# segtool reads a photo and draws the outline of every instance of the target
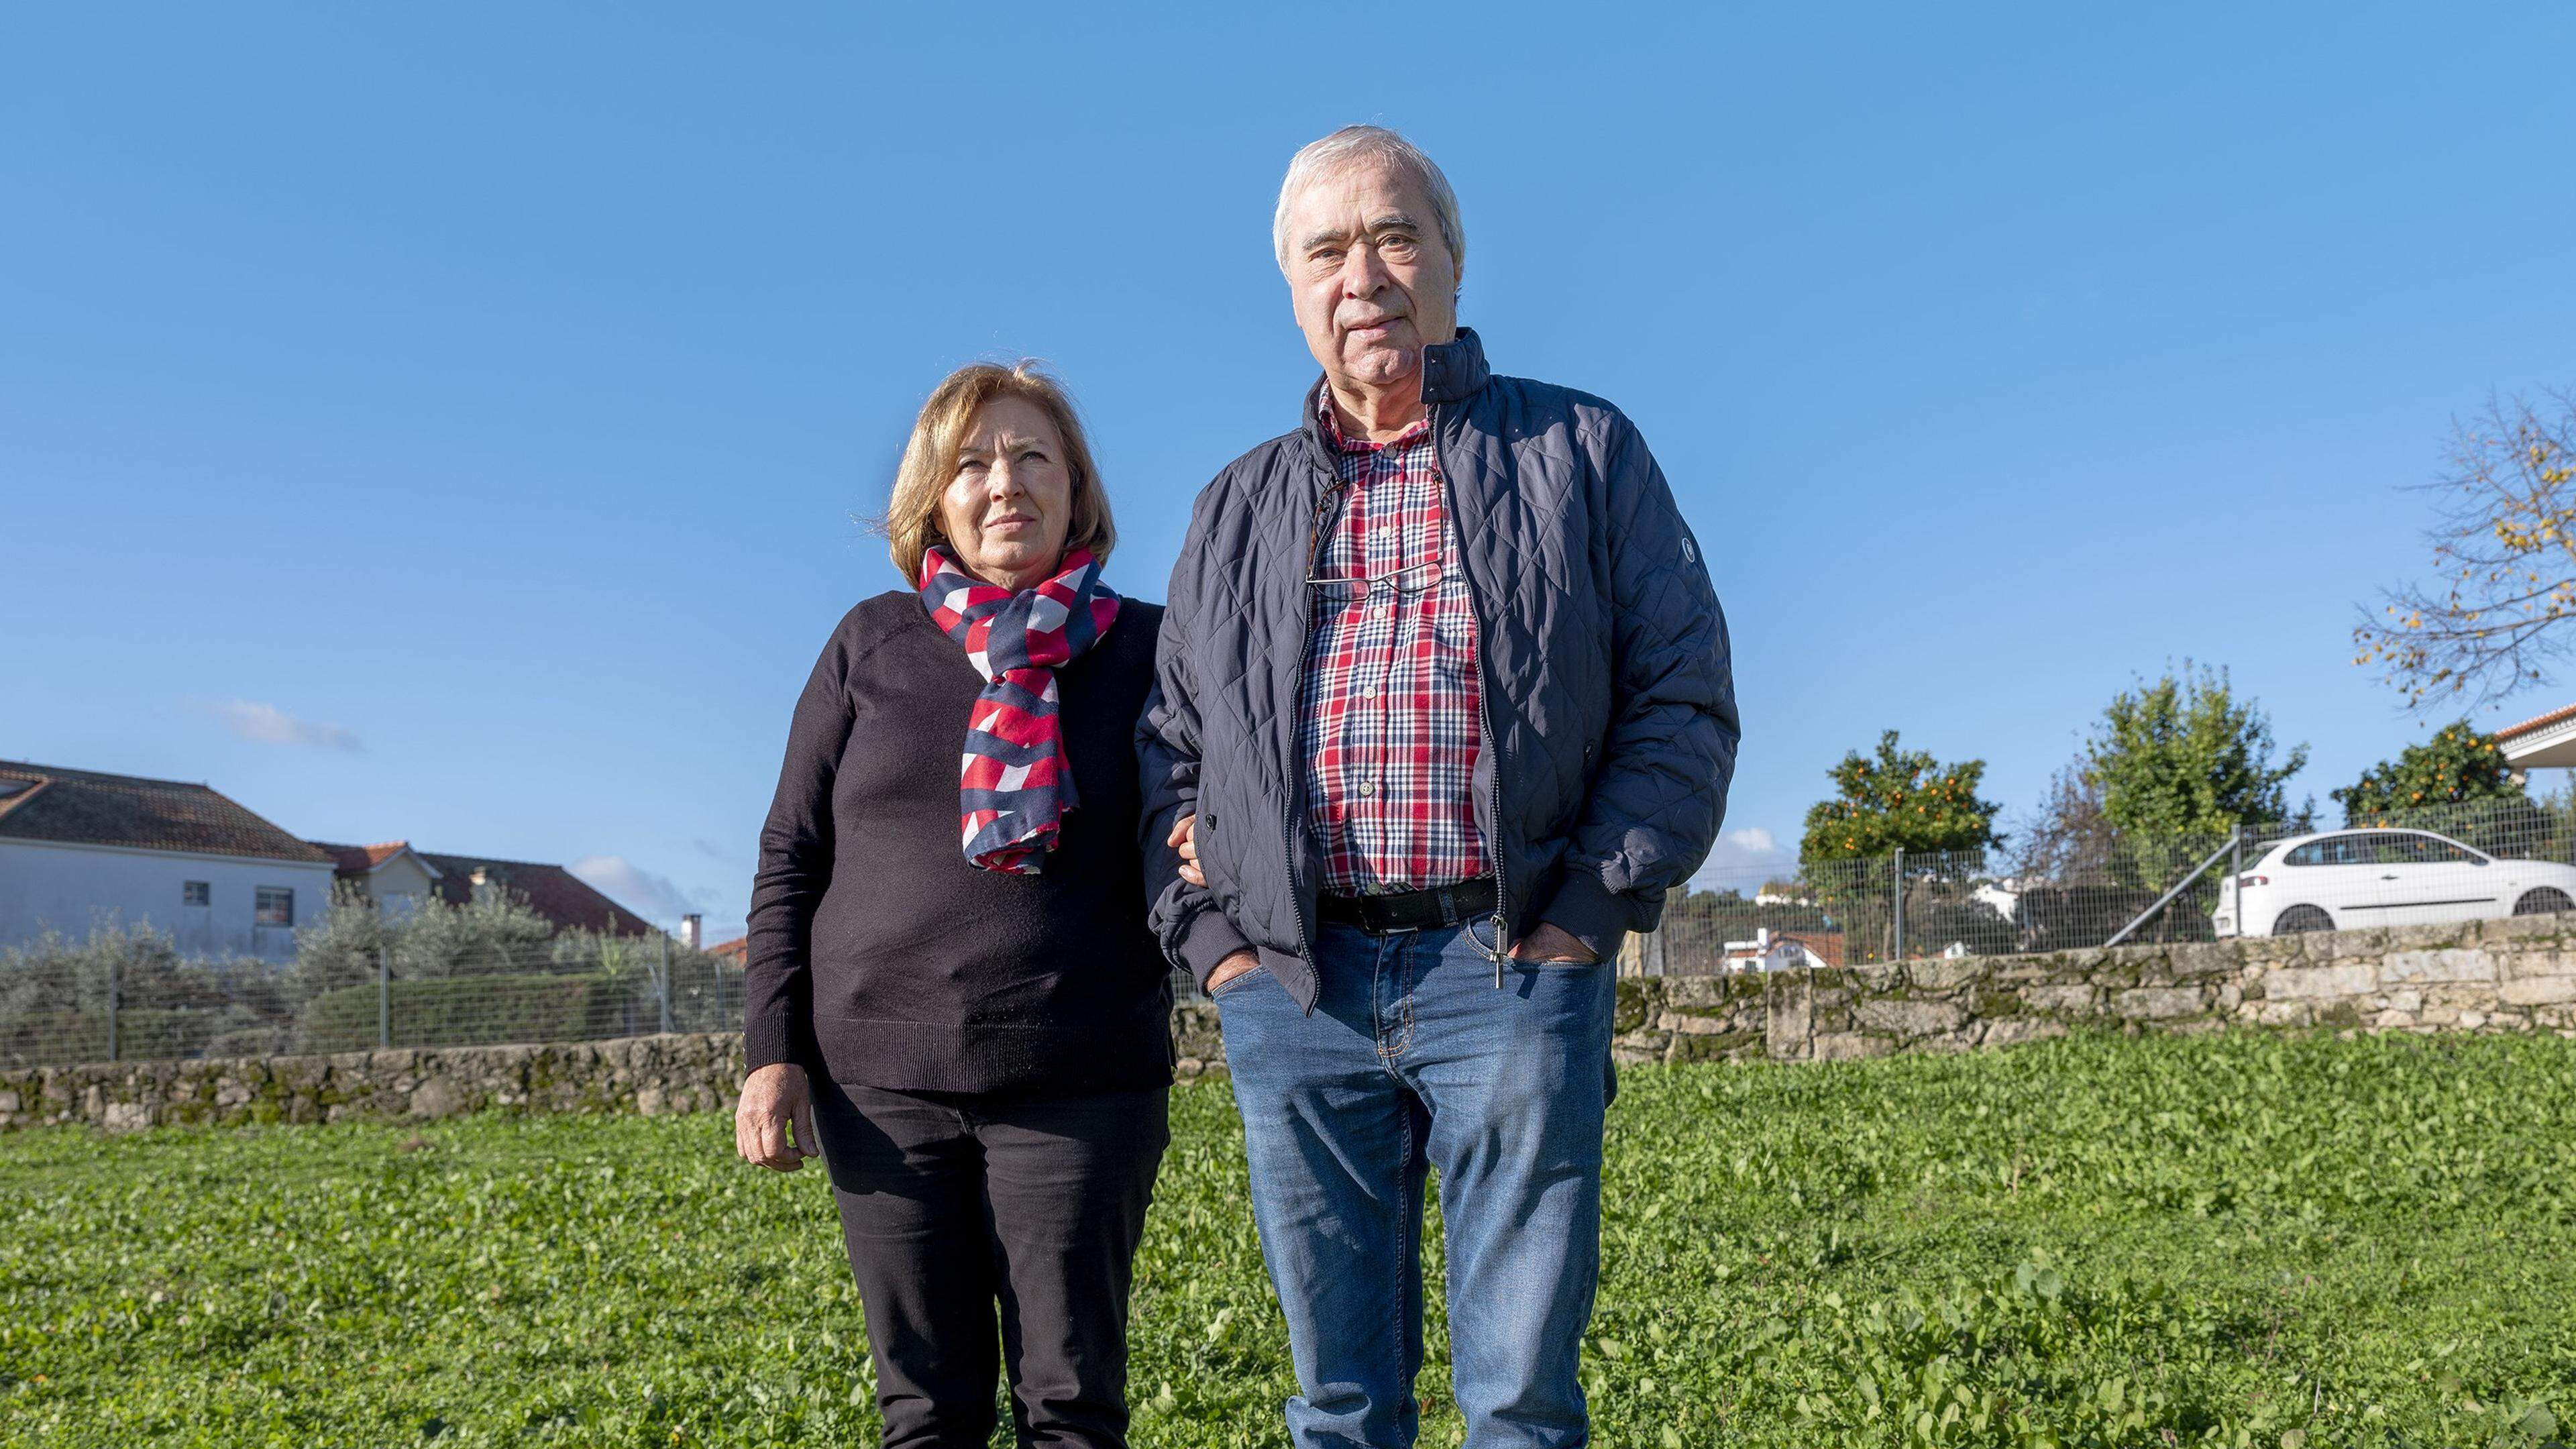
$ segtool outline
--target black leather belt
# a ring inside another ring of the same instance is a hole
[[[1319,899],[1319,915],[1326,921],[1354,925],[1374,934],[1395,934],[1451,927],[1490,916],[1496,908],[1497,895],[1494,878],[1485,877],[1450,885],[1403,893],[1354,896],[1324,894]]]

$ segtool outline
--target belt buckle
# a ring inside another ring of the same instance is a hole
[[[1380,920],[1385,923],[1377,930],[1376,934],[1387,935],[1416,934],[1422,929],[1419,925],[1396,923],[1381,909]]]

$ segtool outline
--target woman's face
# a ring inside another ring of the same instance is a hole
[[[969,425],[954,475],[941,496],[938,521],[955,557],[965,569],[986,582],[1015,590],[1026,589],[1054,574],[1062,556],[1070,522],[1072,482],[1061,435],[1046,411],[1019,397],[1001,397],[981,407]]]

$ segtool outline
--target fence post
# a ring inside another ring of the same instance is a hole
[[[120,1060],[119,1016],[121,989],[121,960],[112,958],[109,965],[107,1000],[107,1059],[112,1062]]]
[[[1892,885],[1893,897],[1892,930],[1893,950],[1891,960],[1900,961],[1905,959],[1904,882],[1904,851],[1899,846],[1893,854]]]
[[[2231,873],[2229,891],[2234,902],[2235,934],[2239,939],[2247,935],[2243,897],[2243,851],[2245,828],[2241,823],[2233,828],[2231,844]]]
[[[671,938],[666,932],[660,935],[660,961],[656,979],[659,1017],[659,1029],[662,1034],[670,1034],[673,1029],[670,997],[671,961]]]
[[[378,1007],[379,1049],[390,1048],[390,1015],[389,1010],[390,952],[388,947],[380,946],[377,952],[378,960]]]

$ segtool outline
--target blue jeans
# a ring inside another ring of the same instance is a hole
[[[1467,1449],[1569,1448],[1590,1442],[1578,1355],[1597,1289],[1603,1122],[1612,1091],[1613,967],[1508,963],[1498,991],[1491,961],[1462,929],[1382,936],[1327,923],[1315,943],[1322,995],[1311,1017],[1262,969],[1230,981],[1216,993],[1235,1097],[1245,1125],[1255,1217],[1269,1274],[1285,1311],[1299,1394],[1286,1405],[1289,1430],[1298,1449],[1406,1449],[1416,1441],[1420,1407],[1412,1389],[1423,1357],[1420,1234],[1427,1167],[1440,1168],[1455,1397],[1467,1424]]]

